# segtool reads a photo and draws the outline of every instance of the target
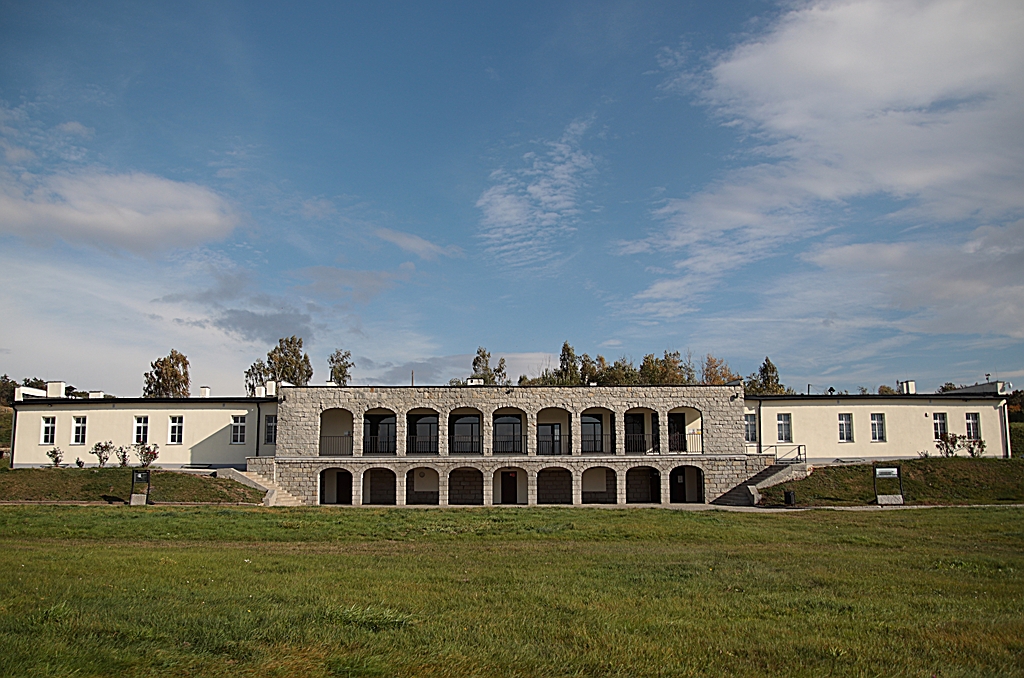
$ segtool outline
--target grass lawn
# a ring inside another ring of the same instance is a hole
[[[1024,676],[1024,510],[1006,507],[914,510],[861,513],[823,511],[758,514],[632,509],[265,509],[238,507],[0,506],[0,675],[35,676],[772,676]]]
[[[5,461],[0,468],[0,501],[45,501],[105,501],[109,503],[126,503],[131,493],[131,468],[44,468],[8,469]],[[150,499],[153,503],[174,502],[261,503],[265,494],[231,480],[182,473],[153,471]]]
[[[876,466],[891,466],[898,463],[904,476],[903,486],[906,503],[919,505],[1024,503],[1024,458],[1003,459],[954,457],[907,460],[896,462],[876,462]],[[784,490],[793,490],[798,505],[809,506],[838,505],[866,505],[875,503],[872,464],[817,468],[807,479],[787,483],[763,490],[761,505],[784,505]],[[884,494],[899,493],[898,481],[879,480],[879,492]]]

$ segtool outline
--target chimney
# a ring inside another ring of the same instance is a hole
[[[266,386],[257,386],[254,393],[255,397],[262,398],[266,396]]]
[[[209,398],[211,393],[210,387],[206,386],[200,386],[200,393],[199,398]]]
[[[481,378],[468,378],[467,381],[467,385],[472,386],[480,386],[484,385],[484,380]]]
[[[105,395],[103,391],[90,391],[88,395],[88,399],[103,399]]]
[[[272,397],[276,396],[276,382],[272,380],[265,382],[265,389],[266,395]]]
[[[65,398],[65,393],[66,383],[61,381],[56,381],[52,382],[46,382],[46,398]]]
[[[908,381],[897,382],[898,386],[898,390],[900,394],[906,395],[911,394],[916,394],[916,382],[913,380],[906,380]]]

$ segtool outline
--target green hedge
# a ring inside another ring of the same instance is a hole
[[[0,407],[0,447],[10,447],[13,414],[13,410],[6,407]]]
[[[1010,429],[1011,451],[1013,457],[1024,457],[1024,423],[1018,422],[1010,422]]]

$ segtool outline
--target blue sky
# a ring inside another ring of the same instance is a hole
[[[424,383],[465,376],[477,345],[507,358],[513,378],[551,365],[564,339],[581,351],[613,358],[675,349],[720,355],[745,375],[770,354],[787,384],[817,391],[917,379],[920,389],[993,377],[1024,381],[1024,8],[1019,2],[423,3],[66,3],[0,1],[0,262],[6,283],[0,299],[0,373],[57,379],[122,395],[136,395],[149,362],[176,347],[191,359],[193,380],[226,395],[242,392],[242,371],[284,335],[303,335],[319,382],[328,379],[326,356],[338,346],[353,351],[357,383]]]

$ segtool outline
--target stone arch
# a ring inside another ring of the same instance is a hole
[[[448,505],[484,505],[484,475],[481,470],[471,467],[462,467],[451,470],[448,477]]]
[[[670,482],[669,499],[670,503],[705,503],[704,494],[704,471],[699,467],[690,465],[676,466],[670,473]]]
[[[460,407],[450,411],[448,415],[448,436],[449,456],[481,455],[483,450],[483,436],[484,416],[482,411],[475,407]]]
[[[409,410],[406,414],[406,455],[411,456],[436,456],[439,452],[439,436],[441,415],[437,410],[427,407],[418,407]]]
[[[540,470],[537,474],[537,504],[572,504],[573,496],[573,476],[571,471],[562,467],[550,467]]]
[[[615,454],[615,414],[610,408],[596,406],[584,409],[580,414],[580,445],[582,454]]]
[[[319,419],[319,456],[351,456],[353,452],[353,412],[343,408],[333,407],[321,411]]]
[[[319,476],[319,505],[351,505],[353,492],[353,474],[347,469],[335,467],[321,469]]]
[[[581,475],[581,490],[582,504],[617,504],[617,475],[614,469],[604,466],[593,466],[585,469]]]
[[[406,473],[406,505],[438,505],[440,496],[440,476],[437,470],[428,466],[421,466],[408,469]]]
[[[520,467],[512,466],[503,466],[495,469],[492,473],[492,501],[494,505],[505,504],[519,504],[524,505],[528,503],[529,482],[526,470]]]
[[[698,454],[703,452],[702,421],[702,411],[692,406],[679,406],[668,410],[668,424],[667,428],[668,436],[667,444],[669,453],[691,453]]]
[[[547,407],[538,411],[536,416],[537,438],[537,454],[542,456],[547,455],[559,456],[572,454],[572,413],[568,409],[561,407]]]
[[[496,409],[491,413],[492,439],[491,443],[493,454],[498,455],[525,455],[527,451],[525,436],[527,428],[527,415],[525,411],[517,407],[507,406]]]
[[[626,473],[626,503],[661,503],[661,497],[660,482],[661,474],[659,470],[652,466],[635,466],[628,469]]]
[[[397,479],[396,474],[389,468],[372,468],[364,471],[362,481],[362,503],[368,505],[396,505],[396,491]]]
[[[385,407],[377,407],[364,411],[363,418],[363,456],[395,456],[397,447],[397,416],[395,411]]]
[[[647,407],[636,406],[625,410],[623,424],[625,453],[634,455],[653,454],[658,453],[658,436],[660,429],[660,422],[656,411]]]

